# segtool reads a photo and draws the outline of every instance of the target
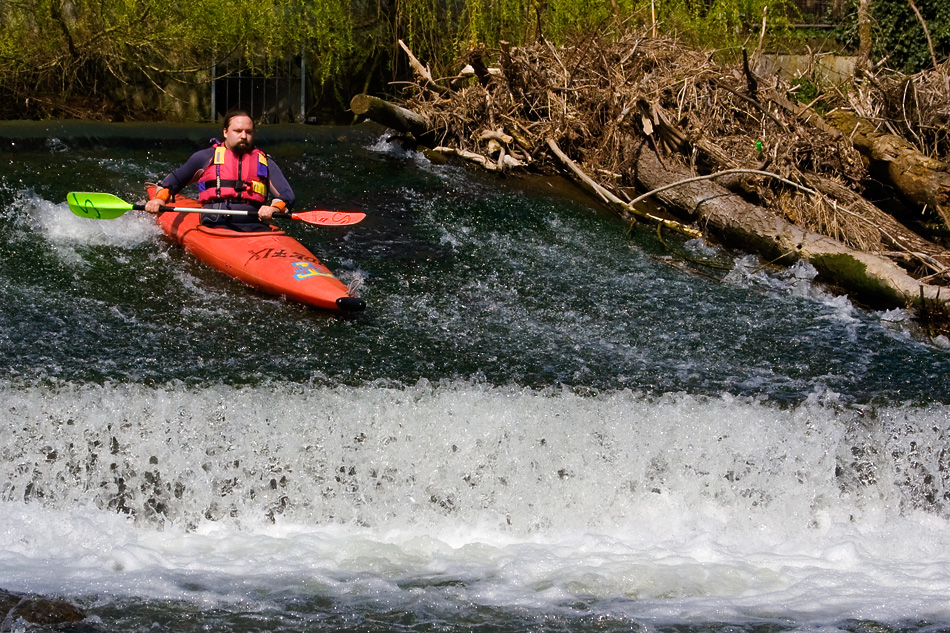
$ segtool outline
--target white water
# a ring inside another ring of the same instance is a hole
[[[950,407],[844,408],[833,394],[820,394],[792,409],[749,400],[671,395],[653,399],[625,391],[585,397],[565,390],[536,391],[465,383],[421,384],[404,389],[375,386],[329,389],[279,385],[255,389],[69,385],[50,387],[3,384],[0,424],[13,434],[0,450],[0,586],[9,590],[78,596],[99,595],[178,600],[203,606],[266,604],[280,593],[315,593],[406,608],[420,600],[430,607],[484,605],[552,612],[581,599],[596,613],[676,622],[788,618],[804,626],[853,618],[950,620],[950,540],[942,468]]]

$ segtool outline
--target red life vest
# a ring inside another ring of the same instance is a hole
[[[222,143],[215,146],[212,159],[199,177],[197,182],[199,193],[198,200],[203,204],[228,200],[241,203],[251,203],[262,204],[266,203],[268,186],[268,165],[266,155],[258,149],[239,155],[226,148]]]

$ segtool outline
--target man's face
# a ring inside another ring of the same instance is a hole
[[[229,123],[228,127],[224,129],[225,146],[236,153],[244,153],[249,151],[253,148],[254,130],[254,125],[250,117],[244,116],[235,116]]]

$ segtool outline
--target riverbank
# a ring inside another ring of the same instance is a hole
[[[917,150],[910,141],[863,118],[844,99],[821,94],[804,104],[797,99],[803,82],[761,75],[774,62],[753,52],[734,65],[717,64],[704,52],[633,30],[587,39],[558,49],[544,45],[472,51],[467,68],[450,80],[435,81],[407,47],[403,47],[417,73],[417,83],[405,90],[397,106],[360,94],[350,104],[356,112],[413,136],[418,143],[470,161],[490,171],[559,170],[580,181],[599,200],[629,222],[644,221],[694,237],[701,235],[787,265],[802,258],[816,267],[825,281],[872,305],[913,306],[928,328],[950,316],[950,255],[945,242],[950,214],[950,166]],[[939,102],[941,68],[913,79],[922,103]],[[869,99],[890,99],[886,84],[894,78],[878,77],[865,84],[855,78],[850,90]],[[896,207],[907,209],[896,218],[877,205],[884,178]],[[637,208],[648,195],[654,197],[678,222]],[[915,213],[929,222],[901,223]],[[916,111],[919,122],[939,114]],[[943,152],[945,143],[931,149]]]

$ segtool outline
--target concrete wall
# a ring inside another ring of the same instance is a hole
[[[789,78],[806,77],[812,78],[820,83],[840,84],[848,81],[853,77],[856,57],[829,54],[797,55],[766,54],[761,56],[756,68],[756,72],[759,76],[766,77],[779,73]]]

